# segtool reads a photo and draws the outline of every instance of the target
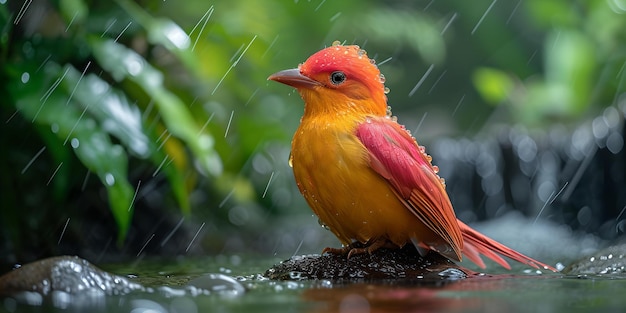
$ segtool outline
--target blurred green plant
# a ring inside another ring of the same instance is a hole
[[[55,32],[30,38],[14,36],[15,49],[11,49],[3,67],[3,73],[8,79],[7,89],[15,109],[40,132],[48,132],[56,136],[42,136],[48,149],[56,156],[59,164],[67,161],[67,153],[63,150],[72,150],[83,165],[91,172],[96,174],[107,190],[109,204],[118,226],[118,240],[123,241],[130,224],[136,191],[140,186],[133,187],[128,180],[128,160],[130,156],[149,161],[165,175],[182,211],[190,212],[189,195],[191,187],[184,175],[189,169],[190,163],[182,145],[189,147],[200,168],[214,177],[222,174],[222,162],[216,151],[213,136],[204,129],[184,101],[166,88],[162,72],[155,68],[145,57],[106,35],[110,30],[106,24],[86,24],[91,12],[82,0],[62,0],[54,7],[67,25],[64,33],[59,33],[64,21],[54,21]],[[166,41],[182,41],[188,45],[190,40],[182,29],[171,21],[155,19],[145,13],[139,21],[150,30],[148,37],[153,39],[153,44],[160,44],[171,52],[184,58],[190,67],[198,62],[191,54],[184,55],[184,49]],[[61,176],[74,174],[61,171],[55,174],[55,181],[64,181]],[[144,95],[130,100],[128,95],[138,92]],[[130,37],[139,29],[129,30]]]
[[[525,77],[519,73],[507,72],[502,69],[492,68],[481,68],[474,71],[473,82],[483,99],[492,104],[506,104],[511,108],[512,118],[516,121],[528,125],[540,126],[556,121],[566,123],[578,120],[585,114],[594,115],[603,107],[613,104],[618,93],[623,91],[626,74],[623,69],[626,62],[626,8],[623,1],[566,1],[562,0],[546,1],[537,0],[525,2],[523,7],[534,20],[536,25],[544,31],[543,48],[537,57],[543,59],[543,72]]]
[[[410,130],[419,125],[418,140],[434,135],[472,135],[502,107],[511,114],[498,114],[504,123],[517,122],[541,126],[554,121],[570,121],[595,108],[609,105],[624,86],[625,16],[620,0],[566,1],[521,1],[375,1],[200,1],[118,0],[103,2],[84,0],[51,0],[47,1],[0,1],[0,93],[6,97],[0,103],[5,126],[1,140],[0,169],[0,195],[4,206],[0,213],[0,231],[11,245],[45,236],[53,246],[65,223],[76,211],[96,208],[110,211],[118,228],[117,239],[120,243],[128,233],[137,202],[148,198],[161,209],[178,208],[186,215],[193,209],[196,219],[223,227],[211,234],[213,240],[225,226],[240,231],[268,232],[267,217],[309,212],[298,193],[287,165],[290,138],[302,112],[301,101],[293,91],[265,81],[269,73],[296,66],[315,51],[338,40],[361,45],[377,61],[392,91],[388,96],[395,113]],[[41,231],[46,222],[56,224]],[[89,172],[99,179],[92,183]]]

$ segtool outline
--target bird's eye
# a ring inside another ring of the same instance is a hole
[[[330,76],[330,80],[333,85],[339,85],[345,81],[346,79],[346,78],[345,74],[341,71],[334,71],[336,72],[332,72]]]

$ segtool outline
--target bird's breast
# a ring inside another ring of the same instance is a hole
[[[368,151],[356,136],[354,130],[359,123],[344,123],[303,120],[293,139],[291,157],[294,175],[299,189],[308,203],[320,220],[324,224],[345,244],[354,241],[366,242],[377,237],[386,237],[398,245],[403,245],[419,227],[414,225],[418,221],[405,207],[397,197],[389,183],[370,167],[370,157]]]

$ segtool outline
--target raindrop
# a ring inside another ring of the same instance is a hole
[[[68,105],[72,99],[74,94],[76,91],[78,86],[85,75],[91,63],[91,61],[89,61],[85,67],[78,80],[73,88],[72,92],[70,94],[66,103],[66,105]]]
[[[384,93],[387,94],[390,92],[390,89],[387,87],[384,88]]]
[[[318,218],[318,224],[323,228],[327,230],[330,230],[330,227],[324,223],[321,219]]]
[[[234,113],[234,110],[232,110],[231,113],[227,126],[225,131],[224,138],[226,138],[230,128],[232,121]]]
[[[425,73],[422,77],[413,88],[409,93],[408,96],[411,97],[416,92],[426,79],[434,68],[434,64],[431,64]]]
[[[445,278],[445,279],[452,280],[457,280],[466,278],[467,276],[464,272],[458,269],[454,268],[448,268],[438,273],[438,275]]]
[[[455,12],[452,16],[448,22],[444,27],[440,33],[440,35],[443,35],[452,23],[457,17],[458,13]]]
[[[341,44],[342,43],[338,40],[337,40],[333,41],[333,42],[331,46],[335,47],[336,46],[340,46]]]
[[[381,66],[386,63],[392,60],[392,57],[390,57],[382,61],[377,65],[380,66]]]
[[[21,174],[24,174],[26,170],[30,167],[37,158],[45,151],[46,147],[45,146],[41,148],[35,155],[27,164],[23,169],[22,168]]]
[[[218,206],[218,208],[222,208],[230,198],[231,198],[235,191],[234,187],[225,197],[220,203]]]
[[[293,156],[290,154],[288,161],[288,163],[289,167],[293,168]]]
[[[118,35],[115,39],[114,42],[117,42],[119,39],[123,34],[130,26],[132,23],[132,21],[130,21],[125,27]]]
[[[193,51],[194,50],[197,43],[201,36],[201,35],[205,28],[207,23],[211,16],[214,10],[215,9],[212,5],[205,13],[192,29],[188,35],[188,37],[191,37],[195,30],[200,24],[204,19],[204,22],[194,43],[191,50]]]
[[[66,221],[66,222],[60,235],[58,240],[57,245],[59,245],[63,237],[68,225],[70,221],[70,219],[69,217]]]
[[[139,180],[135,191],[132,198],[131,203],[127,211],[130,212],[133,206],[137,196],[141,184],[141,180]]]
[[[205,226],[205,222],[203,222],[195,234],[187,247],[185,251],[187,252],[191,247],[197,237],[201,231],[204,226]]]
[[[360,49],[357,51],[357,55],[360,57],[365,56],[367,54],[365,50],[364,49]]]
[[[453,118],[454,117],[464,100],[465,96],[465,94],[463,94],[456,106],[452,113]]]
[[[59,129],[59,125],[56,123],[52,123],[50,127],[51,127],[51,131],[56,134],[57,132],[58,134]]]
[[[384,74],[381,73],[379,76],[379,80],[381,83],[385,83],[386,79],[384,75]]]
[[[319,10],[322,5],[326,2],[326,0],[322,0],[319,4],[314,10],[315,12]]]
[[[170,240],[173,235],[180,227],[183,223],[184,221],[184,217],[182,217],[179,221],[174,227],[163,240],[160,245],[162,247]]]
[[[476,32],[477,28],[481,25],[483,21],[486,16],[490,11],[493,7],[497,1],[498,0],[494,0],[489,6],[486,10],[473,29],[472,28],[471,35],[472,35]]]
[[[76,138],[72,138],[70,142],[72,147],[73,148],[75,149],[79,147],[80,145],[80,141]]]
[[[335,14],[328,20],[331,22],[332,22],[341,16],[342,12],[339,12]]]
[[[46,184],[46,186],[48,186],[52,180],[56,175],[59,170],[63,164],[63,162],[61,162],[57,167],[49,179]]]
[[[112,21],[111,19],[109,23],[108,21],[108,25],[104,31],[101,35],[100,37],[102,38],[110,29],[117,21],[117,19],[112,19]]]
[[[28,72],[24,72],[21,76],[21,82],[23,83],[27,83],[30,79],[30,74]]]
[[[243,51],[235,61],[234,61],[226,72],[218,82],[215,87],[211,93],[211,95],[213,95],[230,72],[238,63],[250,47],[257,37],[257,35],[254,35],[254,36]]]
[[[29,7],[32,2],[32,0],[27,0],[26,2],[25,0],[17,15],[14,21],[14,25],[16,25],[20,22],[21,18],[25,15],[26,11]]]
[[[428,114],[428,112],[425,112],[420,120],[420,121],[417,126],[413,133],[417,134],[421,126]],[[420,151],[422,149],[423,147],[420,147]],[[425,147],[424,149],[423,153],[425,151]]]
[[[115,184],[115,177],[110,173],[106,173],[105,176],[105,183],[109,186],[111,186]]]
[[[444,70],[433,84],[430,89],[429,89],[427,93],[430,94],[441,80],[445,74],[446,74],[447,70]]]
[[[151,240],[154,238],[155,234],[153,233],[140,249],[138,252],[136,256],[137,256],[137,257],[141,255],[144,250]]]
[[[549,181],[544,181],[539,184],[539,186],[537,189],[537,195],[541,201],[545,202],[550,201],[555,192],[556,187],[553,182]]]
[[[272,172],[268,180],[268,182],[262,195],[262,198],[265,198],[266,195],[270,185],[274,176],[274,172]]]

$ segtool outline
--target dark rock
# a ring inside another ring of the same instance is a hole
[[[584,258],[572,264],[563,270],[563,274],[574,275],[607,275],[626,274],[626,243],[621,243],[604,249],[590,256]]]
[[[126,278],[111,274],[96,267],[87,261],[78,257],[59,256],[36,261],[22,266],[0,277],[0,295],[12,295],[21,292],[33,292],[46,296],[56,291],[63,292],[72,295],[81,293],[94,292],[104,295],[126,294],[136,290],[145,290],[144,286],[130,281]]]
[[[457,280],[475,274],[471,271],[463,268],[437,253],[430,253],[423,257],[410,245],[402,249],[380,249],[370,254],[362,254],[352,255],[349,259],[344,255],[332,254],[295,256],[272,267],[265,272],[265,276],[274,280],[302,280],[321,279],[337,281],[382,281],[387,280],[410,281],[421,280],[435,282],[445,280]]]

